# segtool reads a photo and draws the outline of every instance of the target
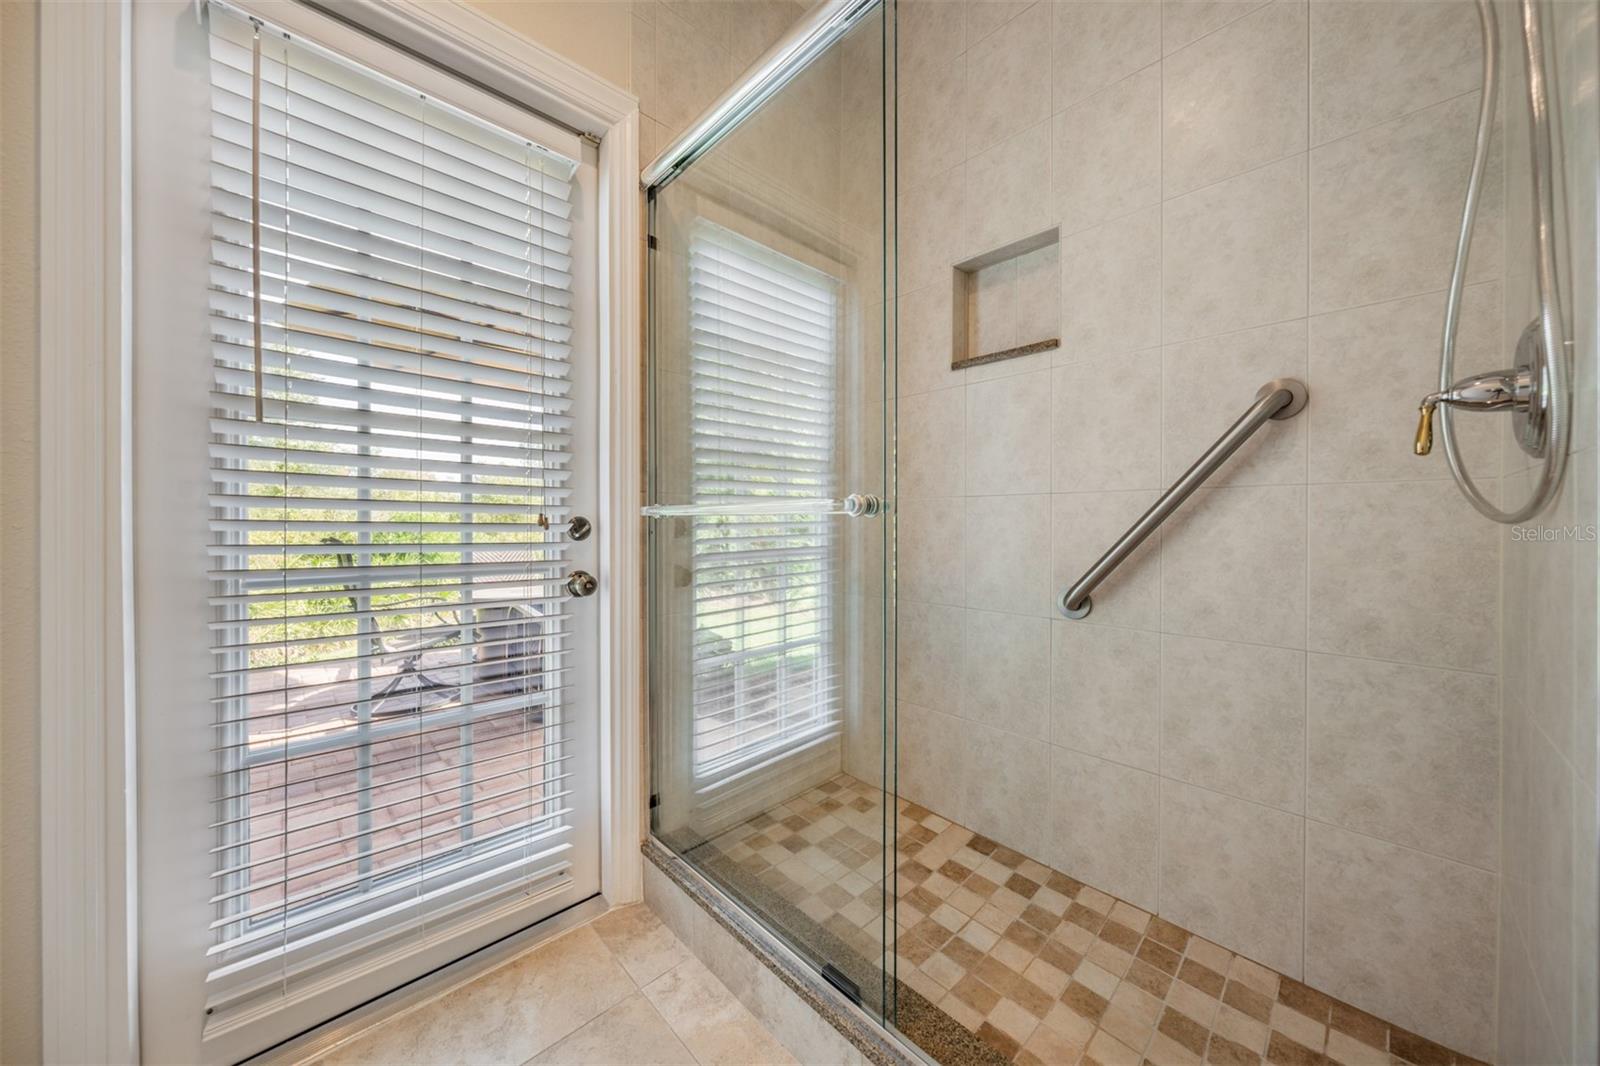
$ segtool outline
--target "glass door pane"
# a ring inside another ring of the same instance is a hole
[[[891,866],[886,827],[894,808],[885,771],[885,587],[891,481],[887,472],[886,321],[885,11],[872,11],[753,115],[651,199],[651,421],[650,600],[654,833],[881,1018],[889,1012]]]

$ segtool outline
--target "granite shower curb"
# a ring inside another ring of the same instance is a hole
[[[768,941],[771,936],[689,864],[651,835],[642,845],[642,852],[648,860],[736,940],[875,1066],[925,1066],[928,1060],[916,1055],[828,984],[817,974]]]

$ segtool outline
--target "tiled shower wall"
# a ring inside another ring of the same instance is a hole
[[[644,166],[737,79],[739,74],[786,31],[807,7],[793,0],[634,0],[632,7],[632,90],[639,97],[641,114],[640,165]]]
[[[1596,773],[1597,549],[1593,532],[1600,517],[1597,453],[1595,211],[1592,189],[1600,154],[1596,96],[1577,91],[1600,63],[1600,7],[1588,2],[1546,5],[1547,28],[1556,78],[1555,110],[1562,127],[1568,214],[1559,229],[1569,237],[1561,263],[1569,282],[1564,295],[1573,338],[1575,436],[1565,490],[1549,512],[1528,525],[1504,530],[1502,581],[1504,592],[1503,881],[1500,899],[1499,1062],[1600,1062],[1596,947],[1600,938]],[[1507,166],[1506,289],[1503,347],[1508,352],[1537,310],[1527,168]],[[1507,160],[1519,160],[1527,150],[1527,112],[1520,100],[1523,64],[1513,53],[1506,68]],[[1508,445],[1505,457],[1505,494],[1510,501],[1526,498],[1534,472],[1529,458]]]
[[[1278,2],[904,2],[900,5],[898,674],[901,794],[1314,986],[1478,1057],[1495,1053],[1500,648],[1498,588],[1502,533],[1461,501],[1441,460],[1410,455],[1416,403],[1436,377],[1439,324],[1478,104],[1478,25],[1468,3]],[[1308,411],[1261,434],[1096,594],[1089,619],[1064,621],[1052,601],[1251,401],[1258,386],[1279,375],[1304,379],[1312,395]],[[953,263],[1059,225],[1059,254],[1036,256],[981,296],[986,331],[1060,335],[1060,350],[961,372],[950,372]],[[1503,152],[1495,151],[1477,233],[1459,358],[1462,371],[1501,365]],[[1497,422],[1483,420],[1464,443],[1475,468],[1498,475]]]

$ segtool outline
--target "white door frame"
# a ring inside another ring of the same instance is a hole
[[[48,1062],[132,1063],[139,1060],[136,807],[131,496],[131,248],[131,0],[44,4],[40,13],[40,282],[40,728],[43,1047]],[[322,7],[599,140],[600,504],[596,524],[600,562],[601,892],[614,905],[643,897],[641,522],[640,212],[637,181],[639,116],[636,98],[456,0],[323,0]]]

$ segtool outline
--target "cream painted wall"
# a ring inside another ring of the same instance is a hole
[[[36,524],[36,442],[35,275],[36,271],[35,158],[36,8],[32,2],[0,2],[0,561],[0,784],[0,833],[5,858],[0,864],[0,1062],[21,1063],[39,1061],[39,929],[36,684],[37,637],[34,623]]]
[[[626,0],[465,0],[469,5],[485,12],[516,32],[544,46],[619,86],[628,87],[631,83],[631,17],[633,5]]]

